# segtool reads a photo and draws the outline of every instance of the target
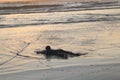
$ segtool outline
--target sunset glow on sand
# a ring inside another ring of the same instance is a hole
[[[0,80],[120,80],[120,0],[0,0]]]

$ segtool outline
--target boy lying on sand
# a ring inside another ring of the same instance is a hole
[[[51,49],[51,47],[50,46],[46,46],[46,49],[42,51],[39,50],[34,52],[36,52],[36,54],[42,54],[47,58],[49,58],[53,56],[56,56],[57,58],[68,59],[68,57],[75,57],[83,55],[86,55],[87,53],[82,54],[78,53],[75,53],[67,51],[60,49],[55,49],[57,50]]]

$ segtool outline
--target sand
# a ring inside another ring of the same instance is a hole
[[[111,63],[113,64],[106,64],[90,65],[81,65],[80,67],[80,65],[65,67],[53,68],[33,70],[21,72],[15,73],[10,74],[0,75],[0,80],[74,80],[72,79],[77,80],[119,80],[120,78],[120,68],[119,70],[120,63],[114,64],[116,63]]]
[[[0,48],[1,56],[1,60],[0,58],[1,63],[0,68],[0,80],[28,80],[26,79],[33,80],[71,80],[69,79],[80,80],[119,80],[120,72],[119,65],[120,67],[119,58],[119,50],[120,52],[119,46],[120,41],[119,43],[120,36],[119,38],[120,31],[118,22],[114,22],[112,25],[107,23],[101,22],[88,22],[87,24],[85,23],[66,24],[50,25],[34,26],[11,28],[6,28],[0,29],[1,40],[0,44],[1,44]],[[52,45],[52,48],[56,49],[61,48],[69,51],[78,52],[86,52],[90,53],[88,55],[75,58],[73,58],[66,60],[52,59],[54,60],[46,60],[43,56],[39,55],[36,55],[34,52],[35,49],[39,49],[42,50],[44,49],[46,45]],[[30,58],[20,57],[18,56],[14,57],[16,53],[20,51],[23,47],[27,45],[27,42],[31,44],[25,48],[24,51],[20,52],[21,55],[25,55],[30,56]],[[101,28],[97,28],[99,27],[98,25],[104,26]],[[116,26],[116,29],[112,28],[112,26]],[[107,30],[104,30],[103,27],[107,28]],[[87,34],[90,32],[92,34]],[[95,42],[93,39],[96,39]],[[77,33],[81,32],[81,34]],[[59,38],[57,37],[59,34]],[[89,41],[93,40],[92,42]],[[81,42],[82,44],[78,43]],[[55,34],[54,36],[52,35]]]
[[[120,61],[120,26],[120,18],[119,20],[120,9],[116,8],[118,9],[108,9],[81,11],[64,12],[46,13],[41,13],[21,14],[1,15],[1,25],[8,25],[7,28],[0,28],[0,80],[55,80],[120,80]],[[44,56],[40,55],[38,55],[34,52],[36,49],[43,50],[45,50],[44,49],[46,45],[52,45],[52,49],[57,49],[62,48],[62,49],[78,53],[88,53],[88,55],[82,56],[75,58],[71,58],[67,60],[55,59],[50,60],[46,60]],[[45,25],[25,25],[28,24],[32,23],[34,24],[38,23],[40,18],[43,20],[46,19],[50,22],[49,24]],[[65,23],[69,18],[73,18],[73,21],[77,20],[85,20],[84,22],[72,23],[73,22],[66,24]],[[62,22],[61,24],[51,24],[51,23],[55,23],[55,21]],[[21,56],[17,56],[16,54],[18,53],[24,55],[23,57]],[[9,25],[14,26],[13,28],[9,28]],[[97,21],[89,21],[95,19]],[[30,56],[28,57],[24,57],[24,56]],[[101,20],[98,19],[103,19]]]

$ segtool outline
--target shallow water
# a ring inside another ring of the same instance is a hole
[[[0,18],[0,28],[1,26],[0,33],[0,72],[1,74],[6,73],[18,71],[22,71],[31,69],[46,68],[50,68],[56,66],[75,65],[79,64],[80,65],[88,64],[102,61],[107,63],[108,62],[113,62],[111,63],[117,62],[119,61],[120,51],[120,9],[116,8],[117,9],[109,9],[93,10],[77,11],[61,12],[43,13],[17,14],[9,14],[1,15]],[[55,49],[62,48],[62,49],[74,52],[81,53],[88,53],[88,55],[81,57],[65,60],[57,60],[55,59],[51,61],[47,61],[42,55],[37,55],[33,52],[37,49],[43,50],[44,49],[46,45],[50,45]],[[16,53],[18,53],[27,57],[16,56]],[[109,61],[112,57],[113,61]],[[14,28],[9,28],[12,27]]]

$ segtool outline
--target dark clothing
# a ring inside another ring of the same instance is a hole
[[[46,56],[47,57],[55,56],[60,57],[66,59],[68,59],[68,57],[76,57],[82,55],[86,55],[88,53],[83,54],[75,53],[67,51],[60,49],[56,49],[58,50],[51,49],[51,47],[50,46],[46,46],[46,50],[40,51],[36,51],[37,54],[42,54]]]

